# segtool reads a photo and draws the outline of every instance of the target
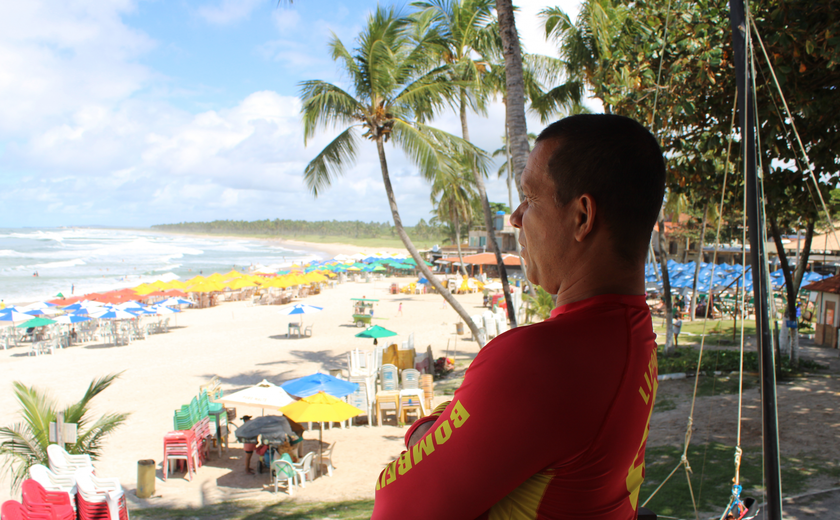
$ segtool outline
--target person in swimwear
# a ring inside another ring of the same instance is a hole
[[[473,360],[452,400],[439,406],[431,415],[418,420],[406,434],[406,450],[384,469],[377,480],[373,520],[571,519],[636,520],[644,469],[644,453],[657,386],[656,346],[649,309],[645,303],[644,264],[651,234],[664,197],[665,164],[661,151],[652,134],[631,118],[604,114],[570,116],[547,127],[539,136],[520,180],[524,199],[511,217],[511,224],[519,229],[528,280],[556,297],[556,307],[546,321],[510,330],[488,343]],[[518,443],[525,448],[505,453],[512,429],[522,432]]]

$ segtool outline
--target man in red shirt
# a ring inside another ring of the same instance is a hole
[[[373,520],[572,519],[635,520],[644,473],[644,450],[657,387],[656,345],[649,311],[644,299],[644,263],[651,232],[663,199],[665,170],[662,154],[653,136],[634,120],[614,115],[576,115],[551,124],[539,136],[521,178],[524,200],[510,218],[520,235],[529,280],[556,296],[556,307],[545,322],[511,330],[489,343],[474,359],[453,399],[413,425],[406,436],[407,450],[381,473],[377,483]]]

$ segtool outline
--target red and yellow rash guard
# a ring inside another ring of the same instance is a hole
[[[482,349],[472,363],[454,397],[421,441],[385,468],[377,481],[373,520],[572,519],[635,520],[640,488],[644,475],[644,450],[657,387],[656,346],[649,309],[643,296],[602,295],[556,308],[547,321],[505,332]]]

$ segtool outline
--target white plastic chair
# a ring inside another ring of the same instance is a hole
[[[402,371],[402,389],[415,389],[420,388],[420,372],[415,369],[406,369]]]
[[[92,474],[94,469],[90,456],[85,454],[77,455],[72,455],[56,444],[50,444],[47,449],[50,468],[55,475],[64,476],[73,476],[82,470]]]
[[[288,493],[291,497],[294,493],[294,488],[298,480],[298,475],[293,463],[290,462],[281,458],[278,458],[271,462],[271,469],[274,473],[274,492],[277,493],[279,484],[281,481],[285,481]]]
[[[292,464],[298,477],[300,486],[304,489],[308,477],[310,481],[314,480],[312,474],[312,463],[315,453],[313,452],[309,452],[297,463]]]
[[[60,491],[69,493],[71,504],[75,511],[76,505],[75,497],[77,492],[77,488],[75,480],[75,475],[58,475],[49,470],[47,467],[40,464],[35,464],[29,468],[30,477],[41,485],[46,491]]]
[[[334,469],[335,469],[332,462],[332,454],[337,441],[336,441],[326,450],[318,457],[318,463],[319,471],[321,466],[325,466],[327,469],[328,476],[332,477]]]
[[[117,478],[97,478],[81,469],[75,476],[78,493],[85,502],[92,503],[106,503],[108,509],[110,520],[128,520],[127,505],[125,499],[125,493]]]
[[[393,391],[398,389],[398,369],[395,365],[389,364],[383,364],[380,370],[381,374],[380,378],[382,390],[385,391]]]

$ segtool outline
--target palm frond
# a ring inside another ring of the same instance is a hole
[[[485,152],[472,144],[458,137],[433,127],[416,122],[412,124],[400,119],[395,119],[393,129],[393,139],[401,147],[427,180],[432,180],[438,171],[452,169],[451,156],[458,154],[469,156],[481,174],[486,173],[490,161]]]
[[[304,144],[313,137],[317,129],[341,125],[348,125],[363,119],[364,107],[354,97],[335,85],[319,80],[301,82],[301,97],[303,104],[302,109],[304,129]]]
[[[357,137],[355,127],[350,127],[340,134],[319,153],[306,167],[304,171],[304,180],[310,191],[317,197],[322,191],[330,186],[335,178],[342,174],[344,170],[355,162],[357,149]]]

